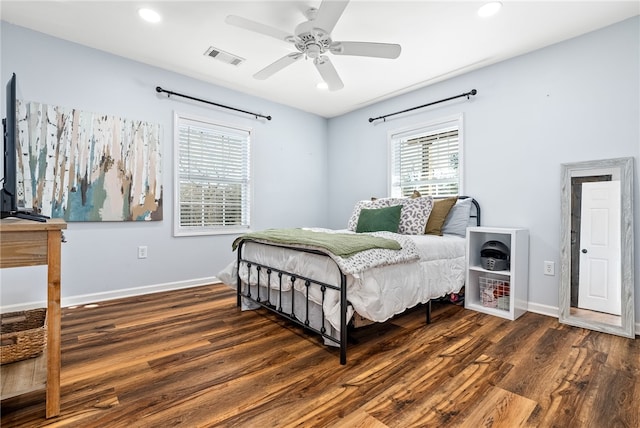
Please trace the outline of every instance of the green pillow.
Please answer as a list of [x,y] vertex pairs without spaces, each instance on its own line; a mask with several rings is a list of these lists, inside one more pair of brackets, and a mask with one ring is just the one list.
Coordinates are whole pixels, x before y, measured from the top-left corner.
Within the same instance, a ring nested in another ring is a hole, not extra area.
[[433,207],[428,219],[425,230],[425,234],[430,234],[442,236],[443,234],[442,229],[447,216],[452,208],[455,204],[458,198],[456,196],[450,198],[435,200],[434,201]]
[[356,229],[357,233],[367,232],[386,231],[397,233],[400,220],[402,205],[394,206],[376,209],[362,209],[358,221]]

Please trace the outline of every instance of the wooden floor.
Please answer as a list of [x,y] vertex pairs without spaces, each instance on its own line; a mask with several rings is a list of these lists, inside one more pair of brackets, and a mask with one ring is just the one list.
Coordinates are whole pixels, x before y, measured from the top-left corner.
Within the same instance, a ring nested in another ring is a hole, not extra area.
[[243,427],[296,426],[307,427],[581,427],[640,427],[640,339],[631,340],[559,324],[554,318],[529,313],[513,322],[446,304],[434,304],[434,323],[425,326],[423,310],[413,311],[384,324],[361,328],[352,335],[359,342],[349,346],[347,366],[340,366],[337,351],[321,345],[317,339],[261,310],[241,312],[235,307],[235,294],[222,284],[104,302],[93,308],[64,308],[62,322],[62,385],[61,416],[45,420],[44,392],[3,401],[1,427],[201,427],[208,426]]

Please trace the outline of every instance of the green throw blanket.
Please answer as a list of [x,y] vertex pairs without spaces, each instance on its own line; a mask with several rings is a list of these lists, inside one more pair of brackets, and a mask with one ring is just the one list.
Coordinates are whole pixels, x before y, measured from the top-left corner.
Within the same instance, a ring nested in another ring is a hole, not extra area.
[[234,251],[242,240],[258,240],[271,242],[281,244],[287,244],[311,246],[325,249],[335,255],[346,258],[363,251],[373,249],[378,249],[401,250],[402,246],[397,241],[367,234],[327,233],[301,229],[270,229],[262,231],[248,233],[242,235],[234,240],[232,246]]

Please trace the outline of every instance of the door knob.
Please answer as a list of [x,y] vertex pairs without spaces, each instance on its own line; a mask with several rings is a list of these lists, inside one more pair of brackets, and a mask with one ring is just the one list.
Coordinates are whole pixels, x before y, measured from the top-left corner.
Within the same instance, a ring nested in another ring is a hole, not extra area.
[[585,254],[588,252],[587,249],[582,249],[581,252]]

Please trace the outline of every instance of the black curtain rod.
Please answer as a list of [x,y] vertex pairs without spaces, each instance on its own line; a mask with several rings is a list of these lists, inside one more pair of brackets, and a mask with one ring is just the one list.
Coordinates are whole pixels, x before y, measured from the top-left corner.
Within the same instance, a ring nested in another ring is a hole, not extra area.
[[159,86],[156,87],[156,92],[160,93],[163,92],[169,95],[167,96],[174,95],[205,103],[208,104],[224,108],[240,112],[251,115],[256,117],[256,119],[260,117],[266,119],[270,121],[272,118],[270,115],[268,116],[243,110],[236,108],[220,104],[206,100],[198,98],[183,94],[178,93],[164,89]]
[[471,91],[458,95],[436,101],[419,106],[392,113],[374,118],[369,118],[368,120],[370,123],[376,120],[383,119],[384,121],[388,117],[399,114],[422,108],[443,102],[466,96],[469,100],[469,96],[473,96],[477,94],[477,89],[472,89]]

